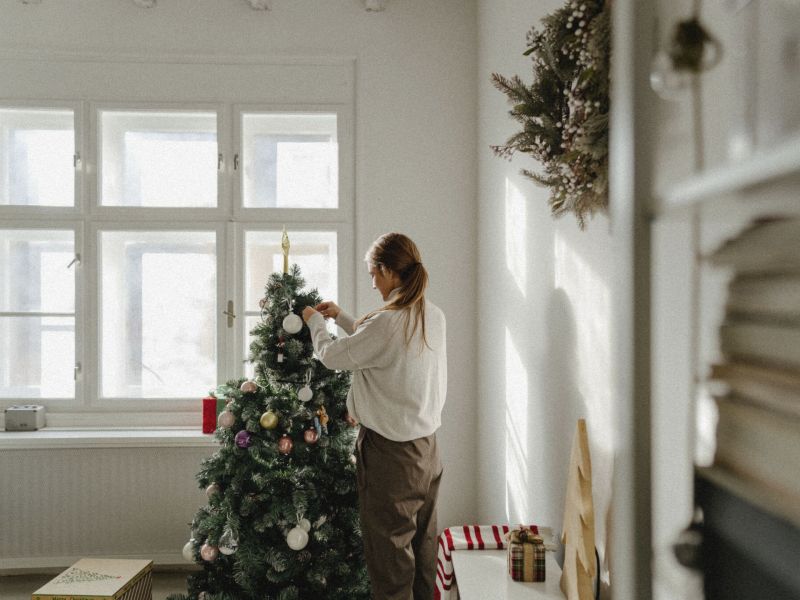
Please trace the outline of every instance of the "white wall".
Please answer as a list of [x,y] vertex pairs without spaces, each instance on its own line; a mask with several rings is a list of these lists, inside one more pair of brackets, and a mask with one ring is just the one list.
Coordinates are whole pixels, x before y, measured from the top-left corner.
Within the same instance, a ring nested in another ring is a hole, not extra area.
[[[379,299],[370,288],[361,257],[374,237],[390,229],[405,232],[418,243],[431,276],[430,299],[442,307],[449,319],[449,397],[439,438],[447,470],[440,495],[440,524],[472,522],[477,509],[475,468],[478,458],[473,435],[477,428],[475,347],[476,181],[476,142],[475,61],[476,16],[474,3],[457,0],[389,0],[383,13],[366,13],[361,0],[274,0],[272,12],[252,11],[244,0],[160,0],[156,9],[139,9],[129,0],[44,0],[39,5],[5,2],[0,28],[0,44],[4,50],[38,52],[44,56],[53,51],[146,55],[241,55],[265,57],[356,57],[356,313],[375,306]],[[52,96],[60,96],[60,81],[52,80]],[[14,82],[2,82],[1,90]]]
[[534,167],[533,159],[521,155],[509,163],[493,156],[489,145],[503,143],[518,127],[507,115],[506,97],[489,84],[491,71],[531,80],[530,59],[522,56],[528,29],[563,3],[556,0],[534,3],[517,0],[479,1],[479,73],[479,217],[478,308],[480,316],[478,356],[480,386],[479,407],[479,513],[481,522],[531,521],[561,530],[570,450],[578,417],[587,419],[592,457],[597,546],[604,557],[606,522],[611,501],[614,415],[610,334],[612,266],[608,217],[599,215],[582,232],[571,215],[554,221],[546,201],[548,192],[519,175],[520,169]]

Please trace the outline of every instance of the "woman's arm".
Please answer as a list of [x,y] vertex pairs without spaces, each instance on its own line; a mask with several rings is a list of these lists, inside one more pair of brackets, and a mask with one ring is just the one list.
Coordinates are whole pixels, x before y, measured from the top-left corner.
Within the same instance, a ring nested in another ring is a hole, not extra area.
[[328,333],[323,316],[315,310],[306,320],[310,329],[313,346],[319,360],[329,369],[344,370],[353,370],[383,366],[386,356],[385,349],[386,343],[385,320],[380,313],[367,320],[352,335],[334,340]]

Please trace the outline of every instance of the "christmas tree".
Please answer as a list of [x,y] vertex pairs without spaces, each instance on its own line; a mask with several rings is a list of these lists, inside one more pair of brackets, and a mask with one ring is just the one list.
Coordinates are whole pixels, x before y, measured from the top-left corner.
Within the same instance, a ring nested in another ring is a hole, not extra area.
[[[208,496],[208,505],[199,510],[192,523],[192,538],[184,548],[184,556],[203,566],[201,571],[188,576],[188,597],[193,600],[286,600],[316,598],[355,600],[369,597],[369,584],[363,557],[356,484],[354,447],[355,431],[345,422],[345,401],[350,381],[348,372],[333,372],[314,359],[310,334],[299,315],[305,306],[316,306],[321,300],[316,290],[302,291],[305,284],[296,265],[288,270],[288,248],[284,246],[284,274],[271,274],[261,303],[262,319],[253,331],[250,359],[255,365],[255,380],[237,380],[218,387],[214,394],[227,400],[226,409],[219,414],[216,436],[221,448],[203,463],[197,479]],[[169,600],[185,600],[187,596],[172,596]]]

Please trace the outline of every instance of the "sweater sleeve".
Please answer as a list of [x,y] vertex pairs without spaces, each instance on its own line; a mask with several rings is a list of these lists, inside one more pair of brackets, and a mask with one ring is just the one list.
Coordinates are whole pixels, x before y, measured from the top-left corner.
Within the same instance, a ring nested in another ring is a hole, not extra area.
[[351,315],[340,309],[340,311],[335,320],[336,324],[344,330],[348,335],[352,335],[354,332],[354,325],[355,319]]
[[315,352],[320,361],[329,369],[340,370],[355,370],[383,366],[388,357],[385,352],[386,340],[385,326],[386,320],[380,314],[376,315],[365,321],[352,335],[333,340],[325,327],[325,321],[321,314],[317,313],[310,318],[308,323]]

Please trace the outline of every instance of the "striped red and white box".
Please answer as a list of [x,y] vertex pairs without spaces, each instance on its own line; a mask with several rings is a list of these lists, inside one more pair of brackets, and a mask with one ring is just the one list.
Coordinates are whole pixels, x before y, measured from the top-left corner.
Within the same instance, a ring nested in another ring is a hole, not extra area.
[[152,561],[120,559],[92,559],[80,560],[32,594],[32,600],[152,600]]

